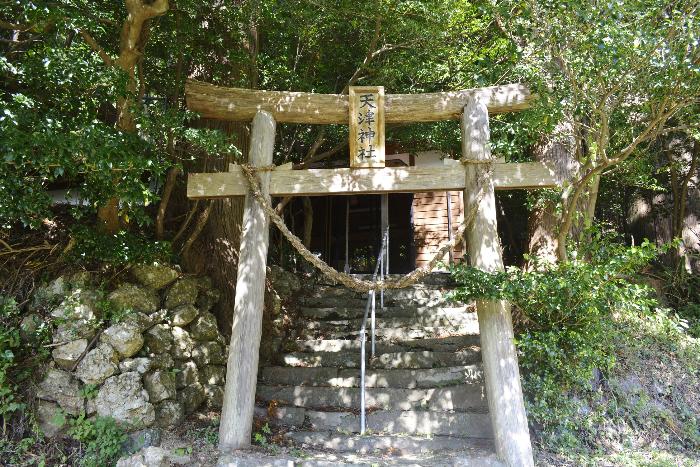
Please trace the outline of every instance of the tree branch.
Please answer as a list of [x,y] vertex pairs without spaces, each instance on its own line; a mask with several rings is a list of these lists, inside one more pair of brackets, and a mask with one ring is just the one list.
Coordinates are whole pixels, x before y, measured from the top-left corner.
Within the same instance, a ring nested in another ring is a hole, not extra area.
[[346,138],[331,149],[313,156],[313,157],[309,158],[302,162],[301,167],[304,168],[310,164],[330,157],[344,149],[348,143],[348,139]]
[[113,66],[113,60],[97,42],[86,30],[80,28],[79,32],[81,36],[90,47],[98,54],[105,64],[110,67]]
[[213,201],[209,201],[197,221],[192,232],[189,237],[184,244],[181,250],[180,254],[183,255],[189,250],[197,238],[198,238],[207,222],[213,206]]
[[22,24],[9,22],[4,20],[0,19],[0,29],[15,31],[19,31],[21,32],[29,30],[35,26],[32,24]]

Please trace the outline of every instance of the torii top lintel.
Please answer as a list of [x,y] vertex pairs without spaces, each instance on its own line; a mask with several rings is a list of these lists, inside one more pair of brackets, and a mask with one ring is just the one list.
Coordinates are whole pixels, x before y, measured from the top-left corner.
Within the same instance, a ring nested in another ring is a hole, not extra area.
[[[187,107],[206,118],[236,121],[251,121],[259,110],[270,112],[278,123],[328,124],[348,124],[349,103],[347,95],[276,91],[268,91],[223,87],[188,79],[185,88]],[[427,122],[459,119],[465,105],[470,97],[476,97],[487,105],[489,114],[495,114],[518,111],[528,108],[537,95],[530,93],[528,86],[516,83],[503,85],[446,92],[417,94],[389,94],[385,96],[385,123]]]

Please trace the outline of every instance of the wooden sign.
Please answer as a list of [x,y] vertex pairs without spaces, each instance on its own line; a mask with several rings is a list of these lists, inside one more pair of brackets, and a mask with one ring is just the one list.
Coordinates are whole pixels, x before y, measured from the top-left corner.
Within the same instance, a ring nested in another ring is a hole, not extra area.
[[385,124],[384,101],[384,89],[381,85],[376,87],[349,87],[349,131],[350,153],[350,168],[383,168],[385,164]]

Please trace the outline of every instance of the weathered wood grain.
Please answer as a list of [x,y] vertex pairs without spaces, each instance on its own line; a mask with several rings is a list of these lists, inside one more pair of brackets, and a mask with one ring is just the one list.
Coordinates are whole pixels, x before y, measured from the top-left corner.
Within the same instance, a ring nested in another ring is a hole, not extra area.
[[[278,122],[316,124],[348,124],[349,107],[347,95],[278,91],[267,91],[222,87],[188,79],[185,88],[186,103],[189,109],[207,118],[241,121],[250,121],[259,110],[270,112]],[[485,102],[491,114],[519,111],[527,108],[535,97],[525,85],[514,83],[505,85],[446,92],[417,94],[389,94],[385,96],[385,119],[387,124],[395,123],[424,122],[459,119],[464,105],[469,98],[478,98]]]
[[[270,195],[275,196],[314,196],[387,193],[400,192],[460,191],[465,189],[465,174],[461,166],[455,167],[411,167],[368,169],[351,169],[347,168],[296,170],[275,170],[270,175]],[[492,179],[495,188],[500,190],[556,187],[554,176],[544,164],[537,162],[494,164]],[[195,173],[189,174],[187,194],[190,199],[217,198],[232,196],[244,196],[247,190],[247,183],[240,169],[234,166],[231,172],[207,173]]]
[[[349,140],[350,168],[380,168],[385,167],[385,126],[384,103],[385,98],[384,87],[380,86],[350,86],[349,91]],[[371,109],[374,113],[374,125],[359,124],[358,115],[367,111]],[[363,108],[361,96],[365,94],[371,94],[374,98],[372,105],[375,105],[373,109]],[[373,157],[363,159],[359,157],[359,149],[372,150]],[[373,136],[360,140],[359,136],[362,129],[369,129],[373,132]]]
[[[510,304],[503,300],[477,300],[477,309],[486,389],[497,454],[510,467],[529,467],[534,465],[533,456],[523,398],[516,352],[514,346]],[[464,192],[465,213],[470,213],[476,207],[476,214],[471,228],[467,232],[467,249],[471,265],[487,272],[503,271],[502,251],[498,235],[494,185],[494,180],[487,176],[485,165],[470,164],[466,166],[466,188]],[[463,158],[475,160],[491,160],[489,119],[486,105],[476,100],[470,100],[465,107],[461,122]]]
[[[227,451],[244,448],[250,445],[254,409],[263,312],[267,254],[269,238],[269,217],[251,195],[246,195],[239,257],[231,341],[228,356],[225,390],[219,436],[219,447],[221,451]],[[265,166],[272,163],[276,124],[274,118],[269,113],[261,111],[254,118],[251,132],[249,161],[252,165]],[[261,188],[264,195],[268,197],[269,172],[262,172],[260,176]]]

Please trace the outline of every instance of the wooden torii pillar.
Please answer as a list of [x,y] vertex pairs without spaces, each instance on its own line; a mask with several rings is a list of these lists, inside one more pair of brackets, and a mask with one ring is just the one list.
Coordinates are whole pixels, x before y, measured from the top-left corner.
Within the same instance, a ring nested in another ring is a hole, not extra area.
[[[465,213],[476,205],[477,211],[467,240],[471,265],[492,272],[504,269],[497,232],[494,190],[556,187],[554,173],[541,163],[496,163],[489,165],[467,163],[465,169],[458,162],[440,167],[357,168],[291,170],[287,167],[259,174],[264,196],[315,196],[404,192],[464,191]],[[194,199],[246,196],[236,290],[234,318],[227,370],[225,395],[220,428],[220,449],[225,452],[250,446],[261,332],[269,220],[248,192],[247,182],[240,168],[233,165],[228,172],[189,174],[188,197]],[[189,80],[185,90],[188,107],[205,117],[241,121],[253,121],[249,159],[251,165],[264,166],[271,164],[276,122],[327,124],[348,123],[348,96],[224,88]],[[522,393],[509,304],[505,301],[479,300],[477,306],[487,395],[495,439],[497,455],[509,466],[533,466],[533,458]],[[491,161],[489,145],[489,114],[515,111],[527,108],[532,97],[524,85],[509,85],[442,93],[385,96],[385,118],[387,123],[417,122],[461,119],[464,159]]]

